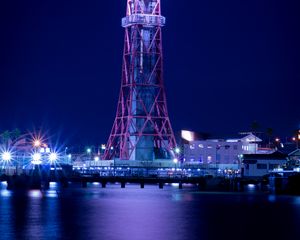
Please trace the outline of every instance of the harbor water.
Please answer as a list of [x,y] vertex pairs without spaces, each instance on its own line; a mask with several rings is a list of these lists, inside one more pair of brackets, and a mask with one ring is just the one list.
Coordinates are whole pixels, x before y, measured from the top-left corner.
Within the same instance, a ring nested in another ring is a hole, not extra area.
[[50,189],[46,191],[35,190],[25,191],[8,191],[2,182],[0,188],[0,240],[45,239],[85,239],[92,240],[96,239],[111,240],[161,240],[250,239],[297,239],[300,235],[300,196],[283,196],[271,195],[256,191],[251,185],[244,193],[200,192],[195,187],[187,185],[182,189],[178,189],[177,185],[168,185],[161,189],[154,185],[146,185],[142,190],[139,185],[128,184],[125,189],[121,189],[119,184],[110,184],[104,189],[97,183],[89,184],[87,188],[81,188],[80,185],[72,184],[66,189],[62,189],[55,183],[50,183]]

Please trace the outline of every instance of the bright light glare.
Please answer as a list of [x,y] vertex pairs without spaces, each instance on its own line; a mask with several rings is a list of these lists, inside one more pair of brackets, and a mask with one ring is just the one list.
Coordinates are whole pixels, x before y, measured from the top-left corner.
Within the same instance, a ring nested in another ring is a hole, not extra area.
[[53,152],[51,153],[50,153],[49,157],[49,161],[52,163],[57,161],[58,160],[58,156],[57,153]]
[[42,163],[41,159],[42,157],[40,153],[34,153],[32,156],[32,164],[37,165],[38,165]]
[[175,151],[178,155],[180,152],[180,148],[176,147],[178,148],[175,148]]
[[95,161],[99,161],[100,159],[97,155],[94,159]]
[[40,147],[42,144],[40,140],[38,139],[36,139],[36,141],[35,139],[33,143],[34,147]]
[[181,137],[185,140],[190,142],[195,140],[195,133],[190,131],[182,130],[181,135]]
[[32,157],[32,158],[34,161],[38,161],[41,160],[41,154],[39,153],[34,153]]
[[172,161],[176,164],[178,163],[178,159],[176,158]]
[[10,152],[5,151],[5,153],[4,151],[1,155],[1,159],[6,162],[7,162],[11,161],[12,157]]

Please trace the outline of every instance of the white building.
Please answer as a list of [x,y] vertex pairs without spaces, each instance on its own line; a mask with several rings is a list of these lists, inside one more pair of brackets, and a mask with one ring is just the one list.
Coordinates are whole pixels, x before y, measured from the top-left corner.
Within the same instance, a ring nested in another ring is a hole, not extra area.
[[187,144],[184,145],[184,163],[213,164],[218,164],[218,168],[238,168],[241,162],[242,154],[254,154],[259,152],[258,143],[262,141],[262,140],[251,133],[241,138],[237,139],[229,139],[225,140],[223,139],[214,139],[195,141],[191,141]]
[[283,165],[287,163],[287,155],[280,152],[275,152],[271,154],[247,154],[243,155],[242,162],[243,163],[241,168],[242,172],[242,176],[247,177],[261,177],[269,173],[275,169],[279,168]]

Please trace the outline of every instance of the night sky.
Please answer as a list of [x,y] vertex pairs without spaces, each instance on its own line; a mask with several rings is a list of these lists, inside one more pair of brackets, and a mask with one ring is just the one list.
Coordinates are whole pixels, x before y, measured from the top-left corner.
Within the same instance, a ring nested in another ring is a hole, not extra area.
[[[185,129],[212,133],[216,136],[231,136],[250,129],[251,124],[255,119],[261,126],[261,130],[271,126],[275,133],[286,137],[300,125],[299,95],[300,67],[300,4],[298,0],[212,0],[163,0],[163,13],[167,18],[167,26],[163,29],[165,80],[170,118],[175,132]],[[76,144],[93,143],[98,144],[106,142],[114,120],[120,85],[124,31],[120,25],[120,20],[125,14],[126,0],[64,0],[0,0],[0,131],[17,127],[24,131],[42,128],[53,134],[58,132],[69,141]]]

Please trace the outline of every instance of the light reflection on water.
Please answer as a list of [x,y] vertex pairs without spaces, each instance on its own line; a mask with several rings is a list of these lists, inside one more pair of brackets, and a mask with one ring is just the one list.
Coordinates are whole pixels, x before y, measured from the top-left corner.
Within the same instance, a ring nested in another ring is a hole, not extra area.
[[39,190],[32,190],[28,191],[28,196],[32,198],[42,198],[43,196],[42,192]]
[[1,197],[10,197],[12,194],[12,192],[7,190],[0,190],[0,193]]
[[[50,189],[46,191],[33,190],[26,192],[12,192],[4,189],[0,189],[0,226],[1,240],[12,239],[81,239],[130,240],[151,240],[155,239],[171,240],[226,239],[225,233],[231,230],[230,239],[240,239],[240,235],[246,237],[242,239],[255,239],[258,233],[267,239],[290,239],[300,233],[296,226],[300,220],[300,197],[267,195],[263,194],[243,193],[221,193],[199,192],[192,186],[184,186],[184,190],[179,190],[178,186],[166,185],[163,190],[156,185],[145,185],[145,189],[140,189],[139,185],[132,184],[126,185],[126,189],[121,189],[120,184],[110,184],[104,189],[99,184],[89,184],[87,189],[81,189],[80,185],[72,184],[66,189],[62,189],[57,185],[50,184]],[[272,229],[281,229],[280,233],[269,229]]]

